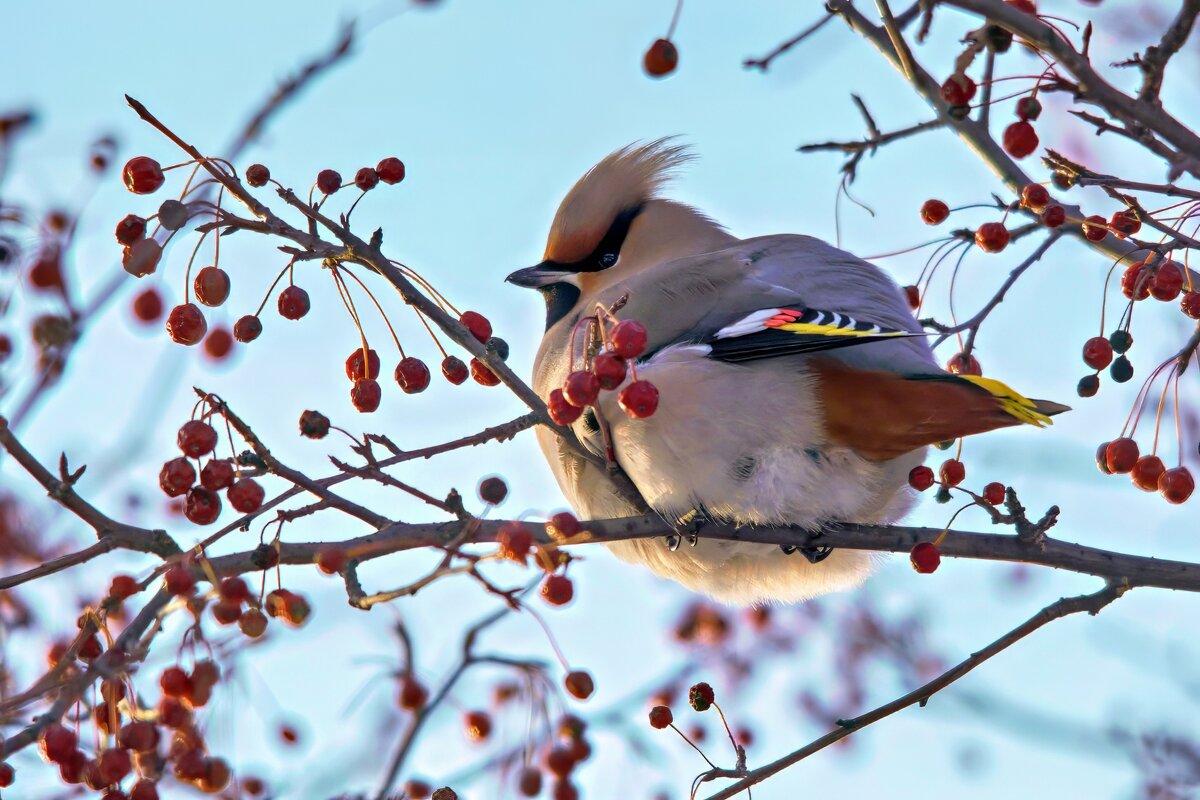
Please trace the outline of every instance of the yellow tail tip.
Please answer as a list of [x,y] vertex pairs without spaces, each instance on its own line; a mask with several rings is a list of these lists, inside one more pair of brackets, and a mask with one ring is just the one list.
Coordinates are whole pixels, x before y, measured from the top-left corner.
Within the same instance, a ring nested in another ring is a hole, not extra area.
[[957,375],[961,379],[967,381],[988,392],[999,401],[1003,410],[1023,423],[1041,427],[1053,424],[1052,416],[1071,410],[1068,406],[1051,401],[1041,400],[1032,400],[1020,394],[999,380],[971,375]]

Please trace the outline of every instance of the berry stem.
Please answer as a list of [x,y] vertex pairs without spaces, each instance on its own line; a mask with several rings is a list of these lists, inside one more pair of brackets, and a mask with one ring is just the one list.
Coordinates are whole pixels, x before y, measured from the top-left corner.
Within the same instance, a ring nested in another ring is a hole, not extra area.
[[254,316],[260,316],[266,304],[272,295],[279,282],[287,272],[291,269],[294,259],[292,259],[284,266],[273,281],[256,311]]

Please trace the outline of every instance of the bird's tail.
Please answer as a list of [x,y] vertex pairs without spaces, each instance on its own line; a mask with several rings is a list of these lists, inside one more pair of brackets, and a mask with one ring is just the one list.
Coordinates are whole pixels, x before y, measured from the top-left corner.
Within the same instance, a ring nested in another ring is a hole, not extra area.
[[1070,410],[1070,407],[1051,401],[1026,398],[1002,382],[995,379],[969,375],[952,376],[966,381],[988,392],[999,403],[1002,410],[1020,422],[1041,427],[1053,424],[1051,417]]

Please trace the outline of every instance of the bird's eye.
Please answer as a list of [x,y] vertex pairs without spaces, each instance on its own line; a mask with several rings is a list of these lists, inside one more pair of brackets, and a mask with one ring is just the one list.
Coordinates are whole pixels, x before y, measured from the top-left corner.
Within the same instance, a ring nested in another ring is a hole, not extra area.
[[606,252],[600,256],[599,263],[601,267],[606,268],[613,266],[616,262],[618,258],[617,254],[612,252]]

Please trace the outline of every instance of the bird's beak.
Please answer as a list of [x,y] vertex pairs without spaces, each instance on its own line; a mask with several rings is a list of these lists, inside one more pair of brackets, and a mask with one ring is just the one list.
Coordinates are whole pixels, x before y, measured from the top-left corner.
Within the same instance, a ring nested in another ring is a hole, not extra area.
[[574,273],[560,268],[552,262],[543,262],[534,266],[515,271],[506,277],[506,282],[525,288],[539,288],[555,283],[567,281]]

